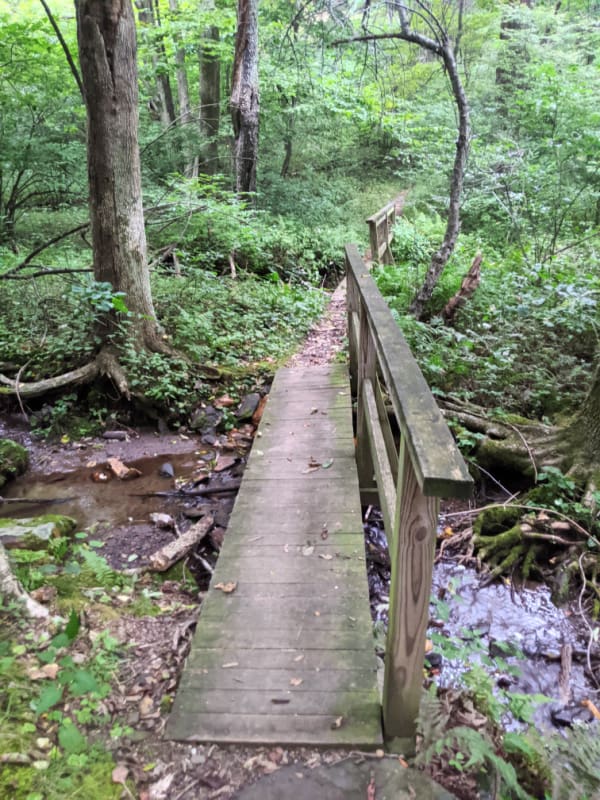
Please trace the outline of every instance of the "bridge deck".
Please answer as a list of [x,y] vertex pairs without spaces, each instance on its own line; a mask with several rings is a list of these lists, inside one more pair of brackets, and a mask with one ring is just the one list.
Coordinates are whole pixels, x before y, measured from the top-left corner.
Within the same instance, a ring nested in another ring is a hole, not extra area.
[[[373,747],[381,746],[380,708],[368,597],[359,491],[355,464],[349,382],[345,366],[279,369],[257,436],[208,594],[203,603],[200,618],[167,729],[168,738],[187,741]],[[236,582],[235,591],[227,593],[215,587]]]

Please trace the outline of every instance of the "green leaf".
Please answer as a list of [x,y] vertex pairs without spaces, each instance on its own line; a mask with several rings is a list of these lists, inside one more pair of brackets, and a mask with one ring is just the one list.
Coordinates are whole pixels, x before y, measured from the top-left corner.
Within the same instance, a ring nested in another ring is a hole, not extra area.
[[66,719],[59,728],[58,733],[58,740],[61,747],[69,754],[78,754],[87,749],[87,740],[73,723],[70,719]]
[[69,639],[71,641],[75,639],[79,631],[80,627],[80,617],[75,611],[71,611],[70,617],[66,627],[65,632]]
[[94,676],[87,670],[78,669],[70,673],[70,679],[69,686],[70,690],[73,694],[78,696],[90,693],[99,692],[101,688]]
[[52,683],[43,690],[36,704],[33,704],[33,709],[37,715],[43,714],[61,701],[63,694],[63,688],[56,683]]

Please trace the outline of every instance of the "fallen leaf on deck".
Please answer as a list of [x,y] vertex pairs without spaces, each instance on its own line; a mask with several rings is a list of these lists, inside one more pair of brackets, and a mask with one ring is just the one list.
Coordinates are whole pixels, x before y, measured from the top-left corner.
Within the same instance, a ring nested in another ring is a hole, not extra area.
[[307,545],[303,547],[302,552],[303,556],[311,556],[314,552],[314,546],[312,545]]
[[310,413],[312,415],[318,413],[318,408],[316,407],[312,407]]
[[227,662],[229,663],[222,664],[222,668],[225,669],[231,668],[239,666],[239,662]]
[[320,617],[321,613],[320,611],[315,611],[313,616]]
[[294,662],[299,662],[303,660],[304,658],[304,654],[300,654],[293,659]]
[[321,465],[322,467],[322,469],[328,469],[333,465],[334,461],[333,459],[328,459]]
[[303,679],[299,678],[291,678],[290,681],[290,685],[294,687],[298,687],[299,686],[303,683]]
[[117,458],[109,458],[106,463],[116,477],[120,480],[130,480],[141,476],[142,472],[135,468],[129,467]]
[[341,717],[336,718],[332,724],[331,725],[331,729],[333,730],[341,728],[341,727],[343,723],[343,716],[339,716]]
[[398,761],[403,768],[407,769],[409,765],[408,766],[408,762],[402,757],[400,757],[399,756]]
[[333,558],[334,557],[330,554],[320,554],[319,557],[324,560],[332,560]]
[[214,588],[222,591],[225,593],[230,593],[234,592],[237,587],[237,582],[229,582],[225,583],[220,583],[216,584]]
[[124,765],[119,765],[113,769],[112,774],[112,782],[118,784],[124,784],[128,776],[129,772],[128,768]]

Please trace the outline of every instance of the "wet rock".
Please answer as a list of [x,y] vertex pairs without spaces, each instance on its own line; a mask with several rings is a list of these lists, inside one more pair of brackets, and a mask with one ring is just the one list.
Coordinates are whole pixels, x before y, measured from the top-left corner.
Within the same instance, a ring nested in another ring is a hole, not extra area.
[[117,430],[118,431],[106,431],[102,434],[102,438],[108,440],[124,441],[127,440],[127,434],[125,431],[121,431]]
[[425,657],[425,661],[426,665],[430,668],[441,668],[443,661],[442,655],[438,653],[430,652]]
[[215,432],[207,433],[203,435],[201,439],[202,443],[207,444],[212,446],[218,444],[218,438]]
[[550,708],[550,716],[553,724],[559,727],[571,727],[575,722],[590,723],[594,720],[594,714],[586,707],[581,705],[573,705],[565,706],[555,705]]
[[164,478],[169,478],[171,479],[175,477],[174,469],[172,463],[166,462],[160,466],[159,471],[159,475]]
[[190,428],[195,431],[202,431],[206,433],[214,433],[223,418],[223,413],[212,406],[203,406],[195,410],[190,421]]
[[251,420],[258,407],[261,400],[261,395],[257,393],[252,393],[245,396],[242,400],[236,412],[237,419],[241,422]]
[[41,517],[20,519],[0,519],[0,542],[8,549],[15,548],[35,550],[43,549],[51,538],[56,538],[70,535],[76,528],[76,521],[70,517],[48,514]]
[[0,488],[9,480],[21,474],[26,470],[28,463],[28,453],[26,449],[14,441],[7,439],[0,439]]

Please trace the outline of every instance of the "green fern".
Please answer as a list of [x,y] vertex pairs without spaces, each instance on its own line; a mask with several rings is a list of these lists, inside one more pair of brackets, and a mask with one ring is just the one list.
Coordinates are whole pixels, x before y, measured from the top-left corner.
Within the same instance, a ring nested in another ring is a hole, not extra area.
[[424,740],[416,762],[426,766],[436,757],[446,757],[456,765],[457,760],[454,756],[458,753],[466,754],[466,758],[459,767],[461,771],[468,770],[482,774],[493,774],[496,778],[496,782],[502,797],[520,800],[532,800],[531,796],[521,786],[516,772],[513,766],[497,753],[497,749],[491,737],[484,731],[479,731],[465,726],[447,727],[451,719],[450,714],[436,695],[436,688],[433,684],[424,696],[418,721],[419,730]]
[[579,723],[563,735],[556,734],[545,741],[546,757],[551,770],[552,780],[552,800],[597,800],[600,796],[600,738],[597,728]]

